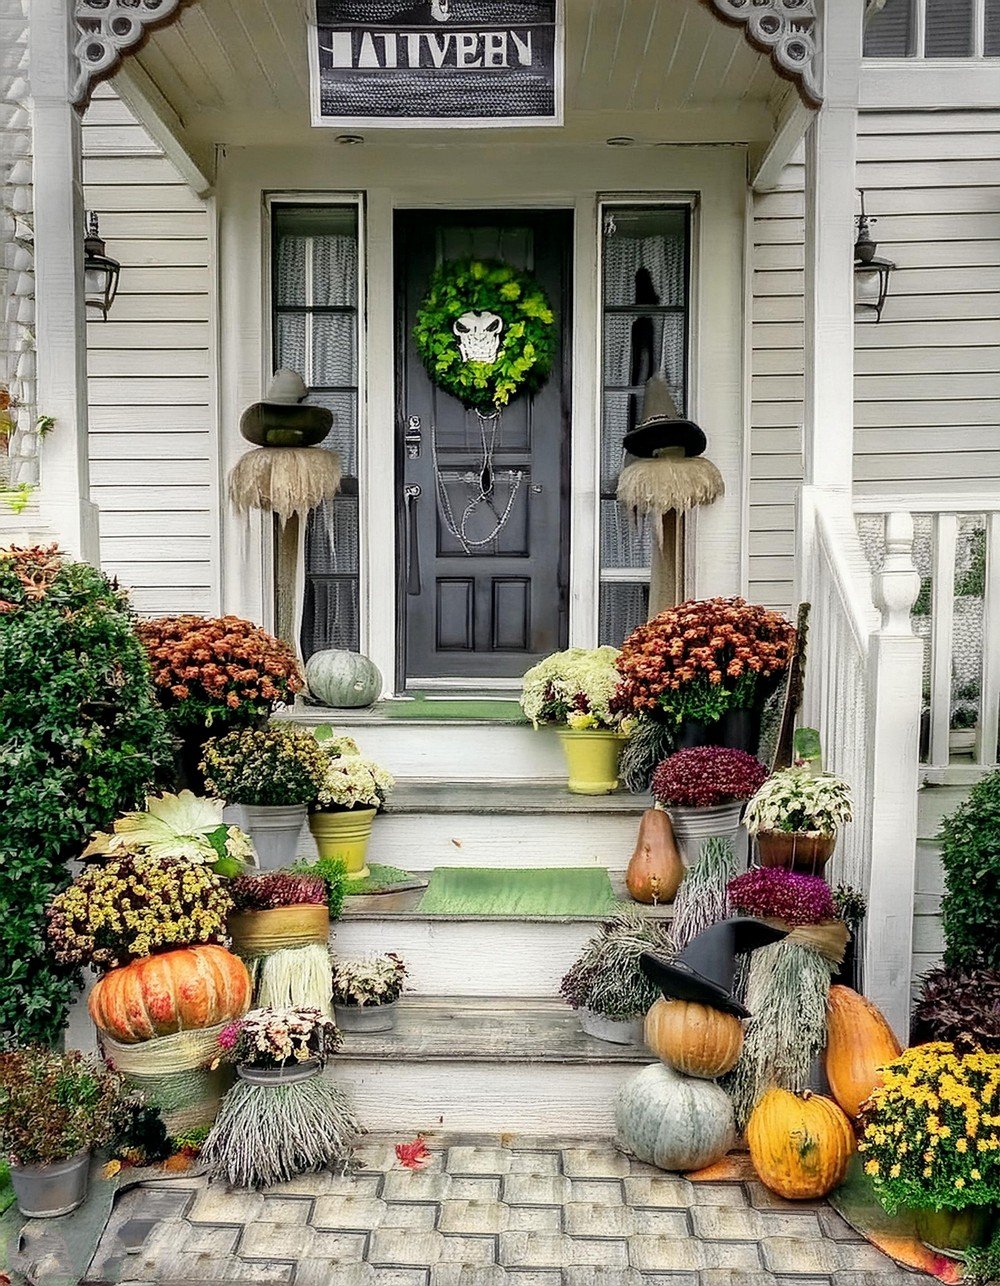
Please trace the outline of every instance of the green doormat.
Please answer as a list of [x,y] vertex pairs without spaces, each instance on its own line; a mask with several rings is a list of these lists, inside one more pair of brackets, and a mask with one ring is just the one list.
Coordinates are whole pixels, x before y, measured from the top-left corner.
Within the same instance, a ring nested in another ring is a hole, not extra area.
[[431,875],[429,886],[418,907],[420,913],[450,915],[491,916],[571,916],[588,915],[603,916],[614,911],[621,905],[615,896],[606,870],[586,868],[499,869],[483,868],[435,868]]
[[399,892],[423,888],[427,888],[427,880],[396,867],[370,863],[369,868],[369,876],[360,880],[348,881],[345,886],[345,896],[368,895]]
[[418,692],[412,699],[388,701],[381,708],[389,719],[486,720],[519,724],[528,723],[517,700],[497,698],[475,698],[469,699],[447,698],[438,699]]

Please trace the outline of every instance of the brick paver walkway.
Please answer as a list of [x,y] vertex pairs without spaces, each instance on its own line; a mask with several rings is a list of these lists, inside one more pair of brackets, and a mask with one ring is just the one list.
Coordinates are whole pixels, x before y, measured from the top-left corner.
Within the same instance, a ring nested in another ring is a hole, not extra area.
[[694,1184],[631,1160],[606,1143],[460,1137],[431,1139],[432,1164],[417,1173],[399,1167],[392,1143],[370,1138],[360,1150],[361,1170],[354,1177],[306,1176],[261,1194],[227,1191],[202,1179],[174,1180],[126,1192],[119,1198],[86,1282],[186,1286],[201,1282],[293,1286],[657,1286],[831,1286],[916,1286],[930,1280],[901,1270],[857,1235],[824,1203],[785,1203],[756,1182]]

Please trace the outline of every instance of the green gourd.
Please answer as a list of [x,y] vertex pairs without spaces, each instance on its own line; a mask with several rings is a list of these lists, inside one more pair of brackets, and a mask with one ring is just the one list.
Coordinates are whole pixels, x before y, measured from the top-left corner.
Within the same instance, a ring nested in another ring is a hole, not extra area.
[[640,1160],[668,1171],[695,1171],[721,1160],[738,1142],[733,1107],[729,1096],[713,1081],[682,1076],[661,1062],[644,1068],[622,1086],[616,1106],[615,1117],[619,1142]]
[[369,706],[379,699],[382,689],[382,676],[374,663],[364,655],[344,650],[329,649],[316,652],[307,661],[305,670],[308,689],[314,702],[333,708],[352,708]]

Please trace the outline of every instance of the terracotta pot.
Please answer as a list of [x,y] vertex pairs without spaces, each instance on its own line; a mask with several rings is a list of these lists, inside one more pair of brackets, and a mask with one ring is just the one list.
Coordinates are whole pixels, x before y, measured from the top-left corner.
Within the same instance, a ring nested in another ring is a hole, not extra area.
[[762,866],[790,870],[822,876],[826,864],[836,848],[837,836],[810,832],[775,832],[759,832],[756,837],[758,862]]
[[952,1258],[961,1258],[970,1249],[987,1245],[991,1237],[998,1213],[992,1207],[980,1206],[971,1206],[960,1210],[949,1209],[939,1210],[922,1209],[914,1211],[914,1222],[918,1237],[929,1249]]

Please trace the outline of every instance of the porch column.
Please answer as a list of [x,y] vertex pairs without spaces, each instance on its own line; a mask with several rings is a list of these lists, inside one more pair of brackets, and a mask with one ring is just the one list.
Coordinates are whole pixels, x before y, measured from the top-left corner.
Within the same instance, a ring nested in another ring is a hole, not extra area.
[[99,560],[97,509],[89,500],[86,334],[83,267],[84,218],[81,171],[81,119],[71,102],[75,33],[72,5],[65,0],[32,0],[30,10],[30,81],[33,127],[34,237],[38,414],[54,418],[54,426],[41,445],[39,502],[42,518],[68,553],[98,564]]
[[824,103],[812,121],[806,137],[804,328],[804,483],[851,492],[853,455],[854,309],[853,260],[858,106],[865,0],[824,0],[822,21],[823,79]]

